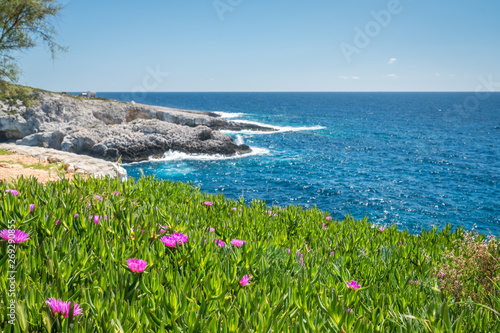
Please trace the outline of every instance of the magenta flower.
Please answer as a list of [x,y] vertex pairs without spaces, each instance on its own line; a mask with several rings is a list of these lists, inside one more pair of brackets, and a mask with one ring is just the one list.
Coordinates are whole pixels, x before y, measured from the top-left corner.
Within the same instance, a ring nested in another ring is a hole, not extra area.
[[249,284],[251,278],[247,275],[244,275],[240,281],[239,282],[241,286],[245,286]]
[[352,308],[348,308],[346,311],[350,313],[354,313],[353,309]]
[[76,218],[80,216],[78,215],[80,214],[76,213],[74,214],[74,218]]
[[182,245],[182,244],[187,242],[188,238],[188,236],[181,233],[174,233],[169,236],[165,236],[160,239],[167,247],[175,247],[177,244]]
[[232,239],[231,242],[231,244],[237,247],[242,247],[246,241],[236,239]]
[[291,252],[291,249],[287,249],[288,254],[292,253]]
[[331,216],[327,216],[326,219],[326,221],[328,221],[332,220],[332,217]]
[[94,198],[102,202],[103,201],[103,197],[99,196],[100,195],[95,195]]
[[166,247],[175,247],[177,245],[177,241],[176,240],[169,237],[169,236],[165,236],[161,238],[160,241],[163,242]]
[[121,193],[117,191],[116,190],[113,194],[112,192],[112,195],[117,196]]
[[216,245],[220,248],[224,247],[227,244],[223,241],[218,239],[215,239],[215,241]]
[[437,276],[439,279],[443,279],[445,275],[444,273],[438,273]]
[[207,231],[212,232],[216,231],[215,230],[214,228],[210,227],[209,228],[208,226]]
[[36,205],[34,204],[30,204],[30,212],[34,212],[33,211]]
[[357,281],[352,280],[351,282],[347,284],[348,288],[353,288],[351,289],[355,290],[361,287],[361,286],[357,284]]
[[19,194],[20,193],[16,190],[12,189],[8,189],[4,191],[7,193],[11,193],[13,195],[18,196]]
[[164,233],[168,230],[161,229],[160,232],[160,233]]
[[385,227],[381,227],[378,229],[382,232],[386,230],[386,228]]
[[56,220],[55,223],[55,225],[59,225],[58,224],[60,221],[61,220]]
[[233,211],[237,211],[237,208],[235,207],[232,208]]
[[332,250],[331,255],[334,256],[334,251],[333,252]]
[[268,211],[266,212],[270,215],[268,216],[273,216],[273,217],[277,216],[277,214],[272,212],[273,211]]
[[145,267],[149,264],[146,261],[138,259],[133,258],[128,260],[127,259],[127,264],[132,272],[141,273],[147,268]]
[[[67,301],[68,302],[63,302],[61,299],[49,298],[45,303],[51,308],[55,316],[56,315],[61,315],[65,317],[66,319],[69,315],[71,302]],[[76,303],[74,303],[74,310],[73,314],[74,316],[83,314],[83,312],[79,305]]]
[[[94,223],[99,225],[101,224],[100,221],[102,221],[103,217],[101,216],[92,216],[91,214],[90,219],[92,220],[93,218]],[[107,215],[105,215],[103,219],[107,221]]]
[[322,226],[324,230],[327,230],[327,227],[325,223],[323,223]]
[[418,280],[414,280],[416,281],[410,281],[410,284],[414,285],[412,284],[418,284],[419,283]]
[[0,237],[11,243],[20,243],[29,240],[30,238],[29,234],[17,229],[2,229],[4,230],[0,230]]
[[203,203],[207,206],[209,206],[213,205],[213,202],[206,201]]

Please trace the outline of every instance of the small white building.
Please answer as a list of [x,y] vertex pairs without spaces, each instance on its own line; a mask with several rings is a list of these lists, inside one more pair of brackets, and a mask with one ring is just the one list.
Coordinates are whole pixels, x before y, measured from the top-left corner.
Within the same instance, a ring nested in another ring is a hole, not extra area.
[[95,99],[96,95],[96,92],[90,91],[87,92],[87,97],[94,97]]

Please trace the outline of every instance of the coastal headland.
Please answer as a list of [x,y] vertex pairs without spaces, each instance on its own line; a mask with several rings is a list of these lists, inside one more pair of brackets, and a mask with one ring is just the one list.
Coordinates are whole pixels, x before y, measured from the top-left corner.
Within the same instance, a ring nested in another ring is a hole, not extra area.
[[30,94],[34,101],[27,106],[21,101],[0,101],[0,142],[14,142],[18,145],[50,148],[66,152],[90,156],[111,161],[132,162],[146,160],[150,157],[160,157],[170,150],[189,153],[231,155],[248,153],[252,150],[246,145],[239,145],[230,137],[220,132],[220,130],[233,130],[274,131],[274,129],[251,124],[246,124],[229,121],[214,113],[201,111],[183,110],[164,107],[122,102],[100,98],[92,98],[41,91],[34,91]]

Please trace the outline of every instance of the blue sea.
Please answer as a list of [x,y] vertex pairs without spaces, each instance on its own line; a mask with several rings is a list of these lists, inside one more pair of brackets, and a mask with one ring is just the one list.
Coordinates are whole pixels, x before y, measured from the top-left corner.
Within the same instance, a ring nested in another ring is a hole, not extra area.
[[165,159],[124,165],[130,176],[140,177],[141,173],[175,181],[191,182],[205,193],[223,193],[226,197],[236,199],[243,197],[246,202],[257,198],[276,206],[297,205],[320,208],[329,212],[332,217],[342,219],[349,214],[358,219],[367,216],[373,224],[396,225],[413,233],[435,226],[442,227],[448,223],[471,230],[475,224],[480,232],[500,234],[500,93],[493,93],[479,99],[472,93],[146,93],[142,94],[122,93],[100,93],[102,97],[168,107],[216,112],[229,119],[270,125],[279,130],[274,133],[242,132],[226,132],[239,142],[247,144],[255,150],[252,154],[232,157],[193,155],[166,151]]

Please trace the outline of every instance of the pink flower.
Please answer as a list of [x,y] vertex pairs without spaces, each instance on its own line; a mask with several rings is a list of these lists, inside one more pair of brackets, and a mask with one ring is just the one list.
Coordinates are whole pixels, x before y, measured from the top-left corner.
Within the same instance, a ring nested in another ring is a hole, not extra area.
[[138,259],[133,258],[128,260],[127,259],[127,264],[132,272],[141,273],[147,268],[145,267],[149,264],[146,261]]
[[399,240],[398,245],[402,245],[404,244],[400,241]]
[[241,286],[245,286],[249,284],[251,278],[247,275],[244,275],[240,281],[239,282]]
[[60,221],[61,220],[56,220],[55,223],[55,225],[59,225],[58,224]]
[[8,189],[4,191],[7,193],[11,193],[13,195],[18,196],[19,194],[20,193],[16,190],[12,189]]
[[231,242],[231,244],[237,247],[239,247],[243,246],[246,242],[246,241],[236,239],[232,239]]
[[177,244],[176,240],[169,237],[169,236],[165,236],[161,238],[160,241],[163,242],[166,247],[175,247]]
[[78,215],[80,214],[76,213],[74,214],[74,218],[76,218],[80,216]]
[[164,233],[168,230],[161,229],[160,232],[160,233]]
[[4,239],[10,243],[20,243],[29,240],[30,238],[29,234],[17,229],[2,229],[4,230],[0,230],[0,238]]
[[352,308],[348,308],[346,311],[350,313],[354,313],[353,309]]
[[227,244],[223,241],[218,239],[215,239],[215,242],[219,248],[221,248],[225,246]]
[[327,216],[326,219],[326,221],[328,221],[332,220],[332,217],[331,216]]
[[[91,214],[90,218],[91,220],[93,219],[95,224],[101,225],[100,220],[102,221],[103,217],[101,216],[92,216]],[[105,214],[104,218],[107,222],[107,214],[106,216]]]
[[117,196],[121,193],[117,191],[113,193],[112,194],[112,195]]
[[[64,316],[66,319],[69,315],[71,302],[63,302],[61,299],[49,298],[45,303],[51,308],[55,316],[56,315],[58,314]],[[74,316],[83,314],[83,312],[79,305],[76,303],[74,303],[74,307],[73,314]]]
[[410,281],[410,284],[414,285],[412,284],[418,284],[419,283],[418,280],[414,280],[416,281]]
[[331,255],[334,256],[334,251],[333,252],[332,250]]
[[443,279],[445,275],[444,273],[438,273],[437,276],[439,279]]
[[291,249],[287,249],[289,255],[291,253]]
[[209,206],[213,205],[213,202],[206,201],[203,203],[207,206]]
[[237,211],[237,208],[235,207],[232,208],[233,211]]
[[30,212],[34,212],[33,211],[36,205],[34,204],[30,204]]
[[351,289],[355,290],[361,287],[361,286],[357,284],[357,281],[352,280],[348,285],[347,283],[348,288],[353,288]]
[[174,233],[169,236],[165,236],[160,239],[167,247],[175,247],[177,244],[182,245],[182,244],[187,242],[188,238],[189,237],[181,233]]
[[327,230],[327,227],[325,223],[323,223],[322,226],[324,230]]
[[277,214],[272,212],[273,211],[268,211],[266,212],[270,215],[268,216],[273,216],[273,217],[277,216]]
[[103,197],[99,196],[100,195],[95,195],[94,198],[102,202],[103,201]]
[[214,228],[210,227],[209,228],[208,226],[207,231],[212,232],[216,231],[215,230]]
[[385,231],[386,228],[385,227],[381,227],[378,229],[382,232]]

